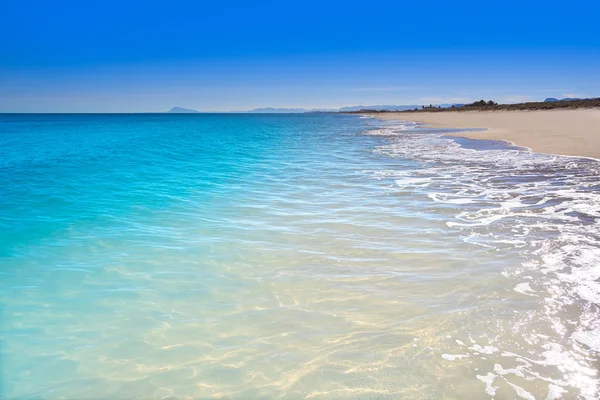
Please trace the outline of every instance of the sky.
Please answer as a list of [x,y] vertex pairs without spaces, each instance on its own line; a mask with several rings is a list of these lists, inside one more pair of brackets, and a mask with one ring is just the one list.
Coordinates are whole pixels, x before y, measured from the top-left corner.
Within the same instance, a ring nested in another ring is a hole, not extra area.
[[0,112],[161,112],[177,106],[206,111],[240,111],[263,107],[336,108],[349,105],[462,103],[482,99],[513,103],[556,97],[600,97],[600,1],[507,0],[501,1],[283,1],[125,1],[3,0],[0,15]]

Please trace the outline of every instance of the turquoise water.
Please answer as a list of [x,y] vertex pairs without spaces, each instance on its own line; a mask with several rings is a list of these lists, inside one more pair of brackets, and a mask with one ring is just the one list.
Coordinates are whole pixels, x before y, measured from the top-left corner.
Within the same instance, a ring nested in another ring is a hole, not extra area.
[[0,397],[5,398],[358,398],[594,398],[598,397],[600,273],[600,169],[597,161],[534,154],[497,143],[468,144],[441,136],[441,132],[401,121],[384,122],[347,115],[0,115],[0,302]]

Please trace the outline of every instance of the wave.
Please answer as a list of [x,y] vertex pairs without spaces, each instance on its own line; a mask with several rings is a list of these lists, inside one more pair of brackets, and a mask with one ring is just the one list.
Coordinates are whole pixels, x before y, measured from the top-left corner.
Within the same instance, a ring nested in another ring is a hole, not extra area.
[[[465,242],[485,247],[494,252],[512,252],[518,255],[514,265],[501,271],[504,277],[513,281],[514,291],[536,302],[527,315],[519,315],[513,322],[513,334],[525,335],[531,347],[520,354],[505,354],[521,366],[509,373],[498,364],[491,370],[477,375],[486,385],[486,393],[495,395],[498,380],[504,380],[514,386],[507,378],[510,374],[528,379],[542,379],[552,383],[551,389],[559,395],[568,386],[576,387],[584,398],[595,398],[599,395],[597,372],[600,337],[600,163],[596,160],[535,153],[524,149],[498,148],[491,150],[478,150],[461,147],[453,138],[444,136],[443,132],[425,133],[416,126],[400,122],[396,125],[390,124],[371,130],[367,134],[387,137],[389,141],[375,149],[377,153],[418,162],[419,167],[414,169],[375,171],[372,175],[378,179],[394,179],[397,188],[423,194],[434,203],[450,207],[453,215],[446,223],[448,227],[459,232]],[[562,379],[551,378],[542,372],[547,365],[558,365],[563,372]],[[470,356],[462,351],[459,356],[446,355],[448,360]],[[546,355],[544,359],[532,360],[532,354]],[[502,348],[502,343],[496,343],[497,348]],[[471,353],[486,354],[479,350]]]

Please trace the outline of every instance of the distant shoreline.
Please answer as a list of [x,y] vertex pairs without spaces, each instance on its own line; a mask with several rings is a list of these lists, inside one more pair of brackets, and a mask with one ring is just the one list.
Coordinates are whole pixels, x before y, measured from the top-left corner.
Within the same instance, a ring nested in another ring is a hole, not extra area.
[[490,101],[481,100],[468,104],[464,104],[441,107],[442,106],[424,106],[398,111],[378,110],[365,108],[357,111],[344,111],[341,113],[378,113],[401,112],[413,113],[442,112],[458,112],[481,111],[527,111],[550,110],[567,109],[571,110],[576,109],[587,109],[600,108],[600,98],[588,98],[586,99],[566,99],[560,100],[554,99],[541,102],[530,102],[511,104],[500,104]]
[[522,147],[526,147],[536,152],[542,153],[593,158],[600,159],[600,108],[582,108],[578,109],[565,109],[526,111],[473,111],[451,112],[408,112],[362,113],[383,119],[411,121],[442,128],[486,129],[482,131],[453,133],[448,135],[476,139],[499,140],[510,142]]

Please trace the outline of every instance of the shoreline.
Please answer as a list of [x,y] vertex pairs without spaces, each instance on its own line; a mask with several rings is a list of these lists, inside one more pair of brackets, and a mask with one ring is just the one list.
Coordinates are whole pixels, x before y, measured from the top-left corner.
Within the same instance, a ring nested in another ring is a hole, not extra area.
[[600,159],[600,109],[577,109],[573,110],[504,111],[470,111],[446,113],[436,112],[421,112],[417,113],[395,112],[371,114],[364,114],[387,120],[398,120],[411,121],[437,128],[470,129],[483,129],[478,131],[453,132],[446,135],[473,139],[496,140],[508,142],[520,147],[525,147],[535,152],[549,154]]

